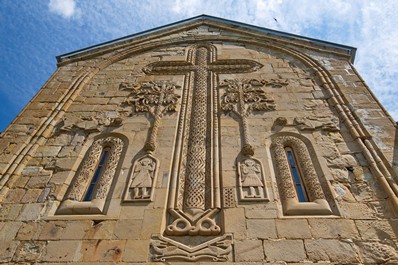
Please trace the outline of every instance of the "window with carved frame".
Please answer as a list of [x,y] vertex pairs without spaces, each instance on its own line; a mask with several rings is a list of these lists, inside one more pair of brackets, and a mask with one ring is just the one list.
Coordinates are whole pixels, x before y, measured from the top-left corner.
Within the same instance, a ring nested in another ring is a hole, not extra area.
[[294,185],[297,196],[299,202],[308,202],[308,197],[305,185],[304,184],[303,179],[302,172],[297,161],[297,159],[293,149],[289,146],[285,146],[285,150],[290,169],[291,175]]
[[109,136],[104,138],[96,139],[88,150],[66,194],[65,198],[61,203],[56,213],[57,214],[103,214],[108,194],[113,180],[116,174],[117,169],[120,162],[124,144],[123,140],[115,136]]
[[306,145],[300,138],[293,135],[280,135],[272,139],[271,150],[273,155],[273,159],[275,163],[275,171],[278,189],[281,198],[283,211],[284,215],[329,215],[333,214],[329,204],[326,198],[312,160]]

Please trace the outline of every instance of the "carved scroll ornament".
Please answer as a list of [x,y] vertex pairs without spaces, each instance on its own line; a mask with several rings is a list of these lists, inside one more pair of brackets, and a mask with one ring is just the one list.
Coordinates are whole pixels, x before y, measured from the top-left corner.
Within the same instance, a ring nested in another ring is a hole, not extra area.
[[180,243],[169,239],[160,235],[159,235],[151,240],[151,248],[152,260],[155,261],[167,262],[170,261],[181,261],[181,260],[190,262],[206,260],[222,262],[223,261],[227,261],[229,255],[232,251],[232,245],[233,239],[231,235],[226,235],[212,239],[212,240],[205,242],[196,246],[191,246]]

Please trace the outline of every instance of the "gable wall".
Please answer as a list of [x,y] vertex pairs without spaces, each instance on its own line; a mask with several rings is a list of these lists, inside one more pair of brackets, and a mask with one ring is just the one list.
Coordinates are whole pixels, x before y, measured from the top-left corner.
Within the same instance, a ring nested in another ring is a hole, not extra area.
[[[23,148],[32,149],[31,155],[27,157],[3,189],[0,229],[0,260],[9,264],[23,261],[54,262],[58,264],[76,264],[119,261],[128,263],[148,261],[151,236],[164,232],[166,224],[166,203],[179,113],[181,106],[179,102],[177,110],[162,117],[157,139],[158,146],[154,154],[160,162],[153,202],[122,202],[125,188],[132,173],[133,161],[139,157],[153,120],[148,114],[134,112],[131,102],[131,91],[121,89],[121,83],[136,84],[165,80],[184,86],[184,75],[146,75],[141,69],[156,61],[186,60],[190,43],[158,48],[132,55],[97,72],[90,78],[78,80],[87,83],[68,101],[68,92],[75,88],[71,82],[88,66],[100,65],[109,55],[62,66],[3,135],[0,144],[2,151],[0,165],[7,170],[7,162],[18,155]],[[382,262],[386,259],[396,259],[398,223],[390,202],[385,200],[385,192],[371,171],[362,151],[337,113],[314,70],[292,56],[270,48],[215,40],[213,44],[217,50],[218,60],[237,59],[249,59],[261,63],[264,67],[254,72],[242,74],[219,74],[217,81],[219,85],[226,79],[249,79],[276,81],[261,87],[267,97],[274,100],[275,110],[255,112],[248,117],[249,137],[257,159],[262,163],[269,201],[244,202],[238,199],[237,161],[242,147],[242,132],[239,116],[220,111],[220,155],[222,174],[222,188],[232,190],[232,203],[223,209],[220,222],[224,232],[233,234],[233,251],[229,255],[230,261],[243,262],[283,262],[325,261],[355,264]],[[309,143],[312,159],[334,214],[330,216],[287,216],[283,214],[281,193],[277,183],[278,175],[271,149],[273,136],[290,134],[299,135]],[[104,215],[81,215],[67,216],[54,214],[64,197],[89,147],[100,135],[124,135],[127,144],[108,196]],[[390,163],[394,155],[392,138],[395,130],[388,118],[348,63],[334,56],[321,57],[319,53],[308,52],[328,70],[337,86],[346,96],[348,106],[356,109],[356,113],[374,136],[374,141]],[[220,35],[216,30],[201,29],[178,34],[178,38],[203,34]],[[40,126],[61,103],[64,111],[56,111],[57,116],[51,120],[53,126]],[[36,139],[36,131],[41,129],[47,134]],[[221,100],[226,88],[219,88]],[[182,87],[174,92],[182,97]],[[228,37],[236,35],[224,33]]]

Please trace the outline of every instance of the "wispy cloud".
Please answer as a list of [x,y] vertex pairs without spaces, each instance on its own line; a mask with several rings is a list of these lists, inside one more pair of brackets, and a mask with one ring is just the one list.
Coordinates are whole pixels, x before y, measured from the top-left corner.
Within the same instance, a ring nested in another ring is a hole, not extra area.
[[325,0],[321,1],[305,0],[142,0],[49,0],[45,1],[17,0],[0,0],[0,33],[7,38],[0,38],[0,77],[0,96],[7,97],[14,108],[7,108],[7,119],[0,119],[0,132],[6,125],[40,88],[44,81],[48,79],[55,67],[54,56],[131,34],[202,14],[210,15],[323,40],[350,45],[358,48],[355,65],[372,90],[394,118],[398,121],[398,105],[395,101],[398,97],[398,20],[394,12],[398,9],[398,0],[373,1],[369,0]]
[[48,5],[49,11],[61,16],[65,18],[70,18],[76,15],[77,13],[78,15],[80,11],[77,7],[76,9],[76,4],[75,0],[50,0]]

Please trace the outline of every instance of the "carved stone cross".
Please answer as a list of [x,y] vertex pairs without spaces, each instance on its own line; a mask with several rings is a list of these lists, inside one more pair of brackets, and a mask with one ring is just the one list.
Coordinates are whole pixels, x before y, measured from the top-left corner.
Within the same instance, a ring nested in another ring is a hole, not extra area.
[[205,210],[206,182],[208,156],[207,148],[210,141],[207,129],[208,123],[207,113],[210,108],[211,100],[210,93],[213,80],[209,77],[211,73],[242,73],[255,71],[263,66],[255,61],[247,60],[216,60],[215,47],[207,44],[194,46],[191,50],[188,61],[162,61],[149,64],[144,70],[145,74],[167,75],[186,74],[190,73],[193,75],[192,94],[192,111],[190,117],[188,145],[186,160],[186,170],[184,200],[184,210],[189,211],[196,212]]

